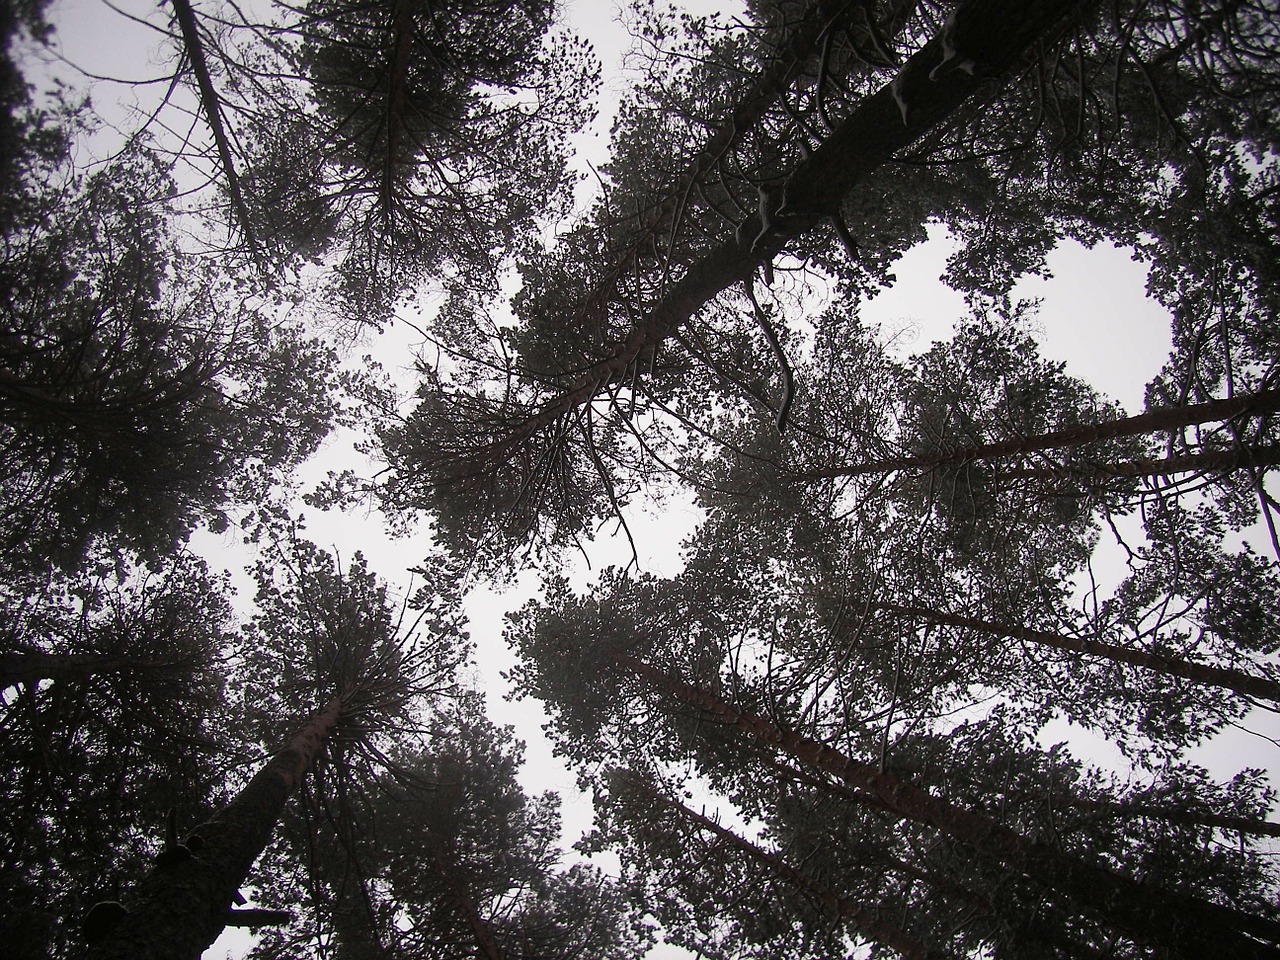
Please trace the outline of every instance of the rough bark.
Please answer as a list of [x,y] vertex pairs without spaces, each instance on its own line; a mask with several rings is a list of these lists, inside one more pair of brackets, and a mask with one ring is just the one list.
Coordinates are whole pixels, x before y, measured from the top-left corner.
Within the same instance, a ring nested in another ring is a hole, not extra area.
[[764,850],[713,820],[690,809],[683,804],[663,794],[633,774],[619,771],[617,775],[628,788],[674,812],[703,830],[714,834],[729,846],[770,870],[811,897],[830,914],[847,922],[865,938],[888,946],[909,960],[943,960],[945,953],[930,948],[881,917],[879,908],[866,906],[854,900],[842,896],[787,862],[777,854]]
[[1023,641],[1058,650],[1094,656],[1194,682],[1226,688],[1238,693],[1280,703],[1280,683],[1268,678],[1233,669],[1194,663],[1183,659],[1159,655],[1137,649],[1015,625],[1000,624],[922,607],[885,603],[871,603],[870,609],[901,615],[938,625],[954,626]]
[[1081,909],[1136,940],[1168,950],[1170,956],[1196,960],[1204,956],[1228,954],[1238,958],[1280,958],[1280,923],[1193,897],[1151,887],[1028,838],[981,813],[959,807],[868,763],[855,760],[830,747],[728,704],[713,694],[671,677],[643,661],[618,652],[610,654],[618,664],[650,682],[659,691],[705,713],[766,746],[877,797],[894,816],[931,826],[957,841],[1060,894]]
[[271,836],[290,796],[294,793],[341,716],[347,698],[338,695],[304,724],[281,751],[274,755],[225,808],[196,830],[203,842],[197,852],[175,862],[158,863],[125,903],[129,911],[102,940],[88,948],[88,960],[198,960],[230,921],[229,912],[236,895]]

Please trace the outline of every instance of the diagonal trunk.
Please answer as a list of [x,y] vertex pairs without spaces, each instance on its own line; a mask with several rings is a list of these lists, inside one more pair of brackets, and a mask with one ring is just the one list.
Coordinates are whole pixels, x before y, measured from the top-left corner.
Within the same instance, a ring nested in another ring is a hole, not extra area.
[[[865,845],[860,845],[860,855],[879,861],[891,870],[929,885],[963,902],[975,916],[994,917],[995,910],[991,902],[954,880],[928,871],[900,859],[885,849],[870,849]],[[824,778],[810,775],[775,758],[767,761],[780,775],[795,783],[802,784],[826,794],[878,811],[892,813],[883,802],[865,791],[852,788],[843,783],[836,783]]]
[[867,906],[842,896],[785,861],[777,854],[764,850],[708,817],[694,812],[683,804],[663,794],[630,772],[617,771],[616,777],[625,787],[670,810],[705,831],[712,833],[734,849],[770,870],[810,896],[828,912],[847,922],[865,938],[885,945],[909,960],[941,960],[945,954],[929,948],[880,916],[880,908]]
[[920,607],[886,603],[871,603],[870,609],[906,616],[937,625],[961,627],[997,636],[1021,640],[1053,649],[1103,658],[1113,662],[1135,666],[1168,676],[1208,685],[1222,687],[1243,695],[1280,703],[1280,682],[1238,670],[1206,665],[1113,644],[1014,625],[999,624],[970,617]]
[[1272,413],[1280,410],[1280,388],[1252,394],[1244,394],[1182,407],[1160,408],[1139,415],[1077,426],[1028,437],[1019,437],[924,455],[890,458],[861,464],[798,472],[793,475],[800,479],[837,478],[887,473],[896,470],[930,469],[946,465],[958,465],[975,461],[1015,457],[1056,449],[1065,449],[1116,438],[1137,436],[1207,423],[1225,421],[1239,416]]
[[505,960],[506,954],[498,943],[491,925],[480,913],[465,883],[460,880],[458,870],[447,855],[440,840],[434,836],[429,836],[427,842],[442,884],[465,922],[474,939],[478,954],[484,960]]
[[175,862],[158,863],[135,889],[126,905],[129,911],[86,955],[93,960],[197,960],[228,924],[231,904],[259,855],[271,840],[277,821],[343,713],[347,697],[335,697],[296,732],[283,749],[273,756],[227,806],[197,830],[203,842],[197,853]]
[[[727,113],[728,118],[710,134],[685,167],[684,171],[666,188],[645,221],[632,233],[628,247],[603,274],[591,291],[583,297],[579,314],[569,325],[578,325],[587,309],[600,308],[616,290],[619,279],[629,272],[644,253],[652,250],[666,229],[677,230],[687,209],[694,204],[693,189],[704,182],[730,152],[747,139],[755,127],[786,94],[814,55],[824,52],[819,70],[827,73],[825,46],[838,27],[852,21],[854,9],[861,9],[866,17],[872,17],[870,0],[810,0],[786,40],[774,53],[771,64]],[[903,30],[916,3],[899,1],[889,12],[883,30],[886,40],[892,40]],[[869,49],[849,63],[854,72],[844,79],[868,71],[877,56]]]
[[1210,827],[1225,831],[1261,836],[1280,837],[1280,823],[1244,817],[1223,815],[1132,801],[1101,801],[1078,798],[1065,798],[1065,803],[1075,809],[1100,812],[1116,818],[1133,819],[1151,819],[1192,827]]
[[877,797],[895,817],[928,825],[982,854],[1066,897],[1083,910],[1140,941],[1168,949],[1170,956],[1194,960],[1228,951],[1237,958],[1280,958],[1280,923],[1203,900],[1147,886],[1026,837],[983,814],[953,804],[870,764],[851,759],[833,748],[730,705],[712,693],[677,680],[645,662],[622,653],[609,654],[621,666],[643,678],[666,695],[706,713],[757,742]]
[[172,0],[175,18],[178,22],[183,41],[183,47],[196,78],[200,101],[212,134],[224,175],[233,213],[238,222],[250,247],[256,249],[257,243],[248,212],[243,199],[237,174],[217,95],[205,57],[195,12],[189,0]]
[[[996,78],[1011,70],[1031,46],[1050,37],[1073,14],[1090,0],[971,0],[963,5],[968,33],[982,37],[982,77],[955,70],[936,82],[927,78],[947,61],[948,44],[941,35],[933,38],[903,65],[894,81],[866,98],[809,157],[796,165],[784,183],[785,214],[753,214],[738,228],[742,236],[758,238],[748,245],[731,236],[692,265],[639,320],[611,357],[584,370],[576,380],[481,451],[470,456],[452,457],[438,468],[443,482],[496,469],[524,442],[594,398],[612,384],[623,382],[637,359],[673,335],[701,306],[732,285],[746,280],[762,264],[770,262],[786,247],[786,238],[809,231],[839,211],[843,198],[901,151],[939,124]],[[910,98],[910,110],[901,110],[903,98]],[[769,230],[765,220],[778,222]]]
[[1123,800],[1101,800],[1075,796],[1056,791],[1049,793],[1020,791],[1004,794],[1009,799],[1035,802],[1093,813],[1116,819],[1147,819],[1196,828],[1212,828],[1228,832],[1258,836],[1280,837],[1280,823],[1249,817],[1218,814],[1207,810],[1173,806],[1154,802],[1156,797],[1149,796]]

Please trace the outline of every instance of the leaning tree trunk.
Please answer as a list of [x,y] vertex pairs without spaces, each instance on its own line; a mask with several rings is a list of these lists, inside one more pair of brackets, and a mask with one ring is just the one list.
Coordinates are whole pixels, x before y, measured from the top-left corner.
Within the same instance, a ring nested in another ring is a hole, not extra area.
[[[926,884],[963,902],[972,915],[985,918],[994,917],[997,913],[991,902],[955,880],[921,868],[905,861],[883,848],[873,848],[860,843],[857,852],[864,862],[874,860],[882,863],[887,869]],[[770,758],[767,762],[779,775],[791,783],[800,784],[834,797],[882,812],[893,813],[884,802],[863,790],[853,788],[842,782],[835,782],[797,769],[777,758]]]
[[[840,0],[810,0],[791,26],[785,40],[747,91],[722,114],[726,119],[712,129],[678,176],[663,187],[636,230],[630,234],[623,252],[607,268],[589,292],[581,297],[578,315],[568,322],[571,327],[582,323],[587,310],[599,310],[616,292],[619,280],[635,268],[642,255],[666,243],[665,231],[678,229],[690,210],[706,202],[700,199],[701,187],[729,153],[750,138],[771,109],[791,92],[792,85],[815,56],[820,57],[818,85],[824,83],[832,67],[827,61],[833,35],[843,27],[850,41],[859,45],[855,55],[844,62],[840,78],[845,85],[872,72],[877,56],[869,29],[858,26],[856,13],[870,14],[869,4],[853,4]],[[904,29],[916,4],[894,3],[880,26],[885,43],[893,43]],[[816,96],[821,110],[825,110],[820,87]]]
[[1218,450],[1204,450],[1163,457],[1114,462],[1098,462],[1086,461],[1054,465],[1014,467],[1002,470],[1000,476],[1005,479],[1028,479],[1049,481],[1078,480],[1086,484],[1098,484],[1113,478],[1169,478],[1183,474],[1223,474],[1238,470],[1280,466],[1280,445],[1264,444],[1256,446],[1241,446]]
[[437,870],[439,878],[451,902],[463,919],[473,940],[478,956],[486,960],[505,960],[506,954],[500,945],[491,924],[481,913],[456,864],[452,863],[438,837],[429,834],[424,841]]
[[1280,923],[1207,901],[1146,885],[1027,837],[983,814],[955,805],[870,764],[854,760],[833,748],[730,705],[712,693],[677,680],[642,660],[618,652],[608,653],[620,665],[648,681],[661,692],[707,714],[764,745],[875,796],[893,816],[931,826],[988,858],[1061,894],[1088,913],[1138,941],[1167,949],[1168,956],[1196,960],[1206,956],[1231,956],[1235,958],[1280,958]]
[[1280,823],[1247,817],[1224,815],[1211,812],[1136,801],[1104,801],[1073,797],[1056,799],[1082,811],[1095,812],[1119,819],[1151,819],[1173,824],[1197,828],[1210,828],[1228,832],[1280,838]]
[[179,27],[187,60],[196,78],[200,102],[214,140],[219,160],[223,168],[225,183],[233,215],[238,222],[250,247],[257,248],[257,242],[247,207],[243,198],[227,132],[223,120],[221,101],[213,85],[212,75],[206,60],[196,14],[189,0],[173,0],[174,15]]
[[[1000,78],[1026,65],[1026,53],[1038,43],[1051,41],[1073,14],[1091,5],[1092,0],[968,0],[957,8],[957,25],[930,40],[903,64],[894,80],[865,98],[837,128],[786,176],[777,210],[764,209],[747,217],[734,233],[697,260],[648,308],[609,357],[589,367],[526,418],[509,424],[488,443],[472,446],[426,465],[430,482],[444,486],[500,470],[522,445],[615,385],[627,381],[638,359],[671,338],[698,310],[724,290],[751,277],[755,270],[781,254],[791,238],[811,231],[839,212],[843,199],[896,156]],[[976,63],[973,72],[944,69],[956,59],[953,34],[958,30],[973,42],[963,53]]]
[[946,955],[940,951],[929,948],[881,915],[881,908],[867,906],[839,894],[774,853],[764,850],[715,821],[690,809],[683,804],[663,794],[634,774],[626,771],[615,771],[615,781],[651,802],[661,805],[705,831],[712,833],[741,854],[762,865],[811,898],[830,914],[848,923],[864,938],[887,946],[908,960],[942,960]]
[[253,925],[232,911],[232,904],[258,856],[269,843],[282,812],[342,715],[348,697],[340,694],[310,718],[233,799],[229,805],[196,830],[201,840],[198,849],[167,849],[148,876],[142,880],[124,906],[127,911],[88,949],[88,960],[197,960],[228,924]]
[[[887,473],[898,470],[933,469],[942,466],[1016,457],[1057,449],[1067,449],[1116,438],[1136,436],[1232,419],[1238,416],[1271,413],[1280,410],[1280,388],[1179,407],[1161,408],[1133,416],[1078,425],[1037,435],[1013,438],[920,455],[889,458],[858,464],[794,472],[796,479],[839,478]],[[1252,462],[1246,453],[1238,458],[1244,466]],[[1258,455],[1265,458],[1267,448],[1262,448]]]
[[939,626],[954,626],[1002,637],[1020,640],[1057,650],[1093,656],[1192,682],[1225,688],[1240,694],[1280,703],[1280,683],[1265,677],[1234,669],[1206,665],[1109,643],[1014,625],[994,623],[966,616],[921,607],[886,603],[871,603],[870,609],[906,616]]

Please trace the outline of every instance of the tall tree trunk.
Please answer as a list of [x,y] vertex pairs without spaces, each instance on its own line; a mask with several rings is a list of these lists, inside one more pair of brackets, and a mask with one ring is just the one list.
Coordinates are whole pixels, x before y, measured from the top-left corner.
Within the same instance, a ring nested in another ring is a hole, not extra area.
[[767,868],[810,896],[831,914],[847,922],[865,938],[888,946],[909,960],[942,960],[944,953],[931,949],[893,924],[880,917],[880,910],[842,896],[785,861],[778,854],[765,851],[713,820],[695,812],[676,800],[665,795],[630,772],[616,771],[616,781],[638,794],[665,807],[705,831],[712,833],[734,849]]
[[729,705],[714,694],[671,677],[643,661],[619,652],[609,653],[618,664],[650,682],[659,691],[705,713],[766,746],[877,797],[897,817],[925,824],[1059,893],[1090,914],[1139,941],[1169,949],[1170,955],[1191,960],[1227,954],[1237,958],[1280,958],[1280,923],[1192,897],[1150,887],[1025,837],[985,815],[955,805],[867,763],[857,761],[828,746]]
[[172,0],[174,12],[183,39],[183,49],[196,79],[200,102],[215,142],[216,149],[223,171],[234,219],[238,222],[250,248],[256,251],[257,242],[250,217],[242,195],[240,185],[223,119],[220,103],[204,53],[204,49],[195,12],[189,0]]
[[1058,650],[1100,657],[1115,662],[1139,667],[1168,676],[1232,690],[1243,695],[1280,703],[1280,682],[1238,670],[1205,665],[1103,642],[1014,625],[1000,624],[960,615],[920,607],[887,603],[871,603],[869,609],[902,615],[933,624],[961,627],[997,636],[1021,640]]
[[[791,170],[782,192],[785,211],[753,213],[737,231],[753,241],[740,243],[733,235],[689,266],[680,279],[664,287],[663,295],[647,310],[610,357],[591,366],[529,416],[508,426],[486,446],[450,456],[430,465],[435,481],[446,483],[499,469],[520,445],[612,386],[625,381],[637,360],[673,335],[693,314],[725,289],[750,277],[761,264],[771,262],[786,246],[788,238],[811,230],[839,211],[843,198],[894,157],[1015,66],[1033,45],[1049,38],[1075,12],[1093,0],[970,0],[962,5],[967,35],[980,39],[981,50],[968,51],[980,64],[974,75],[955,69],[936,82],[929,76],[949,60],[951,38],[936,36],[904,63],[894,81],[866,98],[810,155]],[[909,99],[910,110],[900,106]]]
[[1206,423],[1224,421],[1238,416],[1272,413],[1280,409],[1280,388],[1252,394],[1244,394],[1182,407],[1162,408],[1134,416],[1076,426],[1029,437],[1019,437],[924,455],[881,459],[866,463],[799,472],[793,476],[804,479],[851,477],[911,469],[930,469],[942,466],[1019,456],[1055,449],[1071,448],[1105,440],[1171,430]]
[[400,157],[400,145],[404,129],[405,105],[409,66],[409,56],[413,46],[416,26],[410,0],[394,0],[390,28],[392,36],[391,58],[387,71],[388,76],[386,150],[380,185],[381,214],[389,225],[393,224],[396,174],[405,166]]
[[322,710],[312,716],[279,753],[275,754],[225,808],[196,830],[203,841],[198,851],[186,858],[157,864],[125,903],[128,911],[102,939],[88,950],[88,960],[198,960],[232,918],[229,909],[259,855],[269,842],[289,797],[295,792],[341,716],[346,702],[346,694],[334,697]]
[[[859,846],[860,856],[882,862],[887,868],[932,886],[964,903],[974,915],[984,917],[994,916],[996,912],[991,902],[953,879],[930,872],[900,859],[886,850],[874,848],[864,844]],[[806,785],[825,794],[872,809],[893,814],[884,802],[869,793],[797,769],[777,758],[771,758],[768,762],[780,775],[793,783]]]
[[33,685],[42,680],[62,681],[87,678],[95,675],[132,672],[141,674],[180,670],[184,665],[182,661],[169,661],[108,654],[59,654],[40,651],[0,653],[0,690],[19,684]]
[[[603,274],[592,290],[582,297],[578,316],[569,323],[577,328],[587,310],[600,309],[615,292],[618,280],[632,269],[641,255],[651,250],[665,229],[677,230],[688,208],[698,202],[694,187],[703,183],[733,149],[740,145],[790,88],[816,54],[821,54],[818,101],[821,105],[820,87],[831,68],[827,60],[827,49],[836,30],[858,22],[853,12],[860,9],[865,17],[874,18],[872,0],[810,0],[754,84],[726,113],[727,119],[711,132],[680,175],[666,187],[645,220],[632,233],[627,248]],[[847,59],[843,82],[871,71],[878,57],[866,29],[861,26],[846,31],[851,40],[864,36],[858,56]],[[916,3],[898,0],[880,25],[887,43],[896,39],[908,21]]]

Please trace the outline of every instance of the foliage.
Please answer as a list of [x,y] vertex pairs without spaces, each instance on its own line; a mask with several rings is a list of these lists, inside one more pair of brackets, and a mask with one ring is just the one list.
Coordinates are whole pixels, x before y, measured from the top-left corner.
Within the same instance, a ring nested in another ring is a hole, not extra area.
[[224,700],[225,657],[233,636],[227,584],[194,556],[183,553],[153,570],[102,563],[96,569],[3,590],[5,633],[0,650],[7,668],[17,659],[33,665],[33,676],[14,682],[7,669],[1,711],[6,778],[0,797],[4,830],[0,845],[6,910],[4,932],[13,956],[36,957],[66,950],[80,940],[76,921],[97,899],[114,898],[137,877],[139,864],[157,851],[164,837],[166,811],[176,806],[188,822],[197,822],[217,792],[218,770],[230,751],[229,717]]
[[224,530],[230,505],[259,502],[319,445],[338,414],[336,358],[329,347],[249,300],[235,303],[233,285],[179,252],[170,227],[173,181],[156,156],[136,149],[86,178],[59,183],[67,171],[61,164],[43,171],[50,183],[26,183],[22,219],[8,230],[0,270],[6,333],[0,352],[0,443],[4,451],[4,511],[0,533],[9,567],[16,570],[49,562],[72,569],[80,564],[96,538],[155,559],[166,555],[202,522]]
[[[467,693],[441,712],[430,743],[415,747],[400,746],[389,773],[346,800],[358,806],[358,816],[335,823],[319,790],[307,793],[296,817],[287,824],[280,871],[311,892],[312,909],[289,929],[267,938],[257,947],[257,955],[272,956],[332,929],[336,955],[449,957],[462,951],[486,955],[620,958],[637,956],[645,929],[606,876],[586,865],[557,870],[558,800],[553,794],[527,797],[516,778],[523,748],[508,729],[496,728],[484,718],[480,695]],[[278,873],[269,885],[279,889],[282,878]],[[327,775],[317,771],[317,789]]]
[[[258,934],[259,957],[640,956],[655,937],[705,956],[1198,956],[1209,944],[1257,958],[1280,951],[1270,787],[1260,770],[1214,775],[1187,759],[1187,749],[1278,706],[1277,357],[1278,15],[1273,0],[852,0],[756,0],[708,17],[638,0],[623,12],[633,43],[607,158],[583,186],[569,155],[598,98],[599,66],[552,0],[325,0],[257,6],[174,0],[148,13],[169,55],[155,108],[117,123],[73,91],[29,88],[21,57],[51,35],[39,1],[0,14],[0,601],[5,611],[1,708],[11,769],[0,863],[27,953],[66,953],[75,934],[52,913],[84,911],[84,891],[129,892],[130,922],[198,887],[201,934],[220,928],[236,884],[294,912],[293,922]],[[1014,290],[1066,239],[1127,247],[1148,269],[1150,296],[1170,313],[1173,351],[1132,414],[1043,351],[1035,305]],[[534,567],[542,584],[508,624],[514,693],[544,702],[554,749],[596,799],[597,825],[572,864],[560,853],[558,799],[521,786],[522,746],[468,689],[467,591]],[[307,493],[307,507],[377,510],[347,525],[385,521],[424,557],[407,588],[384,582],[364,554],[340,555],[299,539],[298,472],[337,427],[364,457]],[[967,304],[951,335],[908,357],[862,317],[909,250],[942,227],[955,244],[944,278]],[[169,871],[139,867],[168,805],[204,812],[221,798],[212,769],[287,742],[208,824],[208,847]],[[257,589],[234,633],[225,588],[184,546],[195,530],[226,531],[244,529]],[[669,576],[640,572],[639,513],[694,502],[700,519]],[[1050,743],[1064,720],[1120,752],[1111,771]],[[390,330],[410,346],[389,378],[348,348]],[[610,532],[629,542],[633,563],[580,576]],[[106,159],[88,148],[112,124],[124,134]]]

